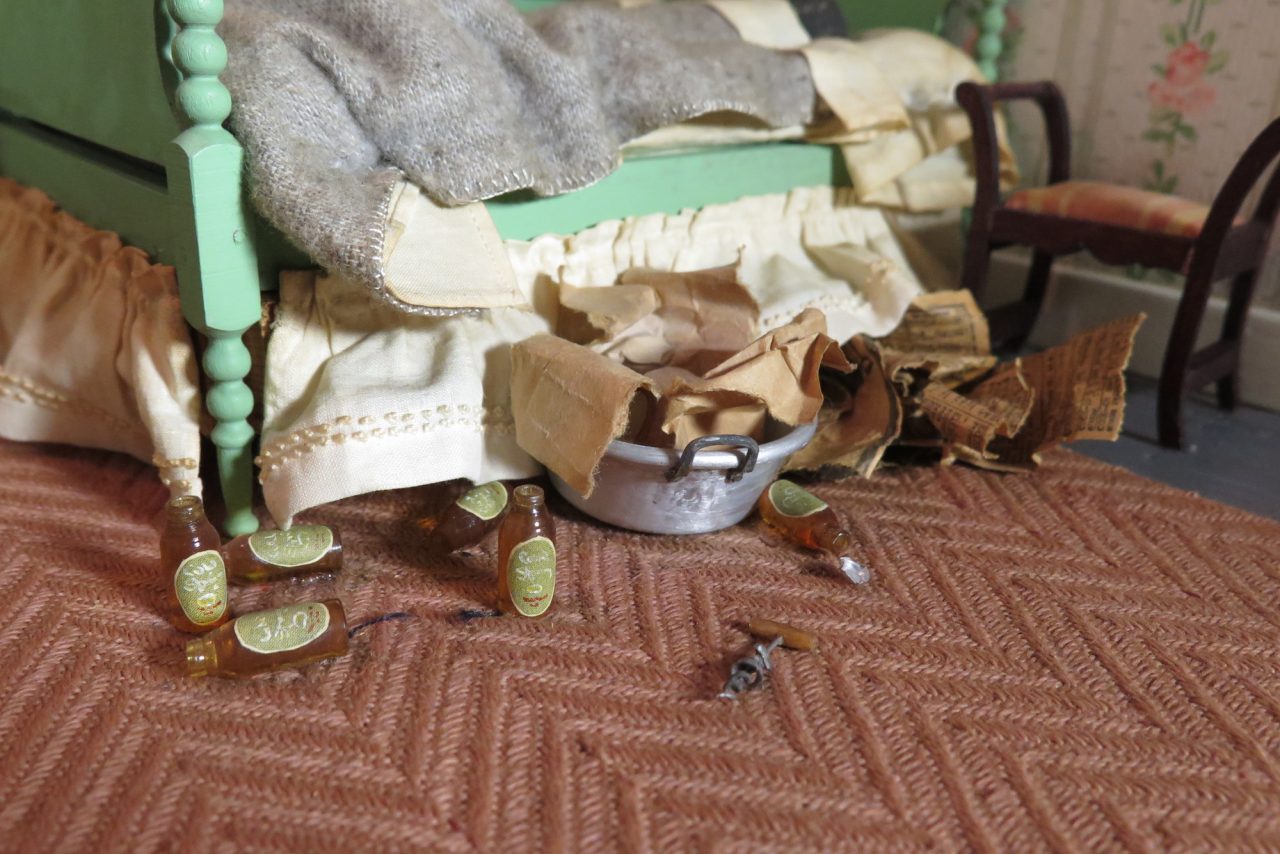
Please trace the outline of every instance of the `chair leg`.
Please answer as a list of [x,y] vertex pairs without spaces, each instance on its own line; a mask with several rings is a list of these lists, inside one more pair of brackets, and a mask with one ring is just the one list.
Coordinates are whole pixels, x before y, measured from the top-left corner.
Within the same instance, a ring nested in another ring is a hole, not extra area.
[[972,217],[968,225],[968,234],[966,240],[966,248],[961,276],[960,287],[969,290],[978,304],[982,307],[986,294],[990,263],[990,233],[989,224],[976,217]]
[[1205,308],[1210,295],[1211,283],[1207,274],[1186,281],[1166,347],[1166,353],[1159,381],[1157,410],[1158,418],[1158,436],[1160,444],[1170,449],[1181,449],[1183,445],[1183,426],[1182,407],[1187,378],[1187,372],[1194,350]]
[[1003,348],[1012,351],[1020,350],[1026,342],[1038,318],[1052,270],[1055,256],[1036,250],[1034,254],[1025,285],[1018,325],[1004,341]]
[[[1261,265],[1258,269],[1238,275],[1232,282],[1227,310],[1224,319],[1221,340],[1233,342],[1239,347],[1242,343],[1244,328],[1250,303],[1261,275]],[[1233,410],[1237,405],[1239,394],[1239,379],[1240,369],[1238,364],[1231,374],[1217,381],[1217,395],[1219,406],[1226,410]]]
[[253,408],[253,393],[244,381],[250,369],[250,355],[242,340],[245,330],[233,331],[204,329],[209,341],[202,360],[205,372],[213,382],[205,398],[209,411],[216,421],[211,437],[217,451],[219,478],[227,514],[224,530],[232,536],[255,532],[259,523],[252,509],[253,485],[253,430],[247,419]]
[[1216,382],[1216,395],[1219,407],[1226,411],[1234,411],[1237,405],[1239,397],[1239,379],[1240,375],[1239,366],[1230,374]]
[[1159,444],[1167,448],[1178,450],[1182,449],[1183,435],[1182,400],[1185,378],[1185,363],[1180,371],[1170,367],[1168,357],[1162,371],[1159,384],[1157,407],[1157,427]]

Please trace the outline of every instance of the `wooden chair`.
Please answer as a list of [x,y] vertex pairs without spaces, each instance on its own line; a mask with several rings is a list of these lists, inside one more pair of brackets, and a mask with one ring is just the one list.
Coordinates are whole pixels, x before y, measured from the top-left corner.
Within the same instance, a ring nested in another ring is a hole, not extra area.
[[[1272,122],[1248,147],[1209,206],[1132,188],[1070,180],[1070,132],[1066,103],[1059,88],[1051,82],[980,85],[965,82],[957,88],[957,98],[972,123],[977,187],[961,283],[981,302],[986,288],[991,250],[1010,245],[1025,245],[1035,249],[1023,299],[990,311],[992,340],[1014,348],[1023,344],[1038,315],[1055,257],[1085,250],[1107,264],[1136,264],[1185,274],[1185,284],[1167,346],[1159,385],[1158,430],[1161,445],[1181,448],[1183,393],[1216,381],[1218,402],[1225,409],[1234,409],[1238,396],[1241,340],[1248,308],[1260,274],[1280,203],[1280,169],[1271,175],[1250,218],[1239,217],[1244,200],[1280,154],[1280,118]],[[1046,123],[1050,158],[1048,187],[1021,191],[1001,200],[994,111],[997,101],[1034,100]],[[1231,278],[1229,302],[1219,340],[1200,350],[1193,349],[1213,283]]]

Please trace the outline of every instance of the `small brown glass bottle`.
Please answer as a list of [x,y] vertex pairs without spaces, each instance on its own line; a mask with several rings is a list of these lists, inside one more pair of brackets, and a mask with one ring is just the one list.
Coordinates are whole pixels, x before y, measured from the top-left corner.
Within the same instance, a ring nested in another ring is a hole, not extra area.
[[498,609],[505,613],[533,617],[545,616],[552,605],[556,581],[556,555],[554,521],[545,503],[544,491],[536,485],[521,485],[514,490],[511,511],[503,521],[499,531],[498,564]]
[[296,525],[287,530],[266,530],[238,537],[225,544],[222,551],[230,581],[239,583],[265,581],[305,573],[338,571],[342,564],[342,545],[337,530],[321,525]]
[[200,498],[188,495],[171,499],[165,507],[165,524],[160,543],[160,566],[165,585],[168,616],[175,627],[186,632],[203,632],[220,626],[230,618],[225,563],[220,551],[220,536],[207,519]]
[[229,624],[187,643],[186,650],[188,676],[246,677],[284,668],[299,667],[326,658],[341,656],[347,652],[348,638],[344,608],[339,600],[329,600],[291,605],[271,610],[241,615]]
[[478,543],[499,526],[508,509],[509,494],[506,485],[498,480],[473,487],[445,509],[438,517],[421,520],[419,524],[429,532],[427,543],[429,549],[438,554],[450,553]]
[[860,584],[869,580],[869,571],[846,554],[852,543],[850,535],[842,526],[834,510],[817,497],[790,481],[779,478],[760,497],[758,505],[762,520],[789,540],[804,547],[823,552],[839,561],[841,571],[853,582]]

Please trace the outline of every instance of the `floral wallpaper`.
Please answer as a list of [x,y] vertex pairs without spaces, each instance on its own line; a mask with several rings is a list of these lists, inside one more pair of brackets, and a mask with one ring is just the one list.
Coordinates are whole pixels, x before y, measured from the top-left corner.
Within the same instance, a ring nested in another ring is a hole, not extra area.
[[1168,163],[1180,148],[1195,148],[1200,137],[1195,121],[1210,117],[1217,98],[1217,90],[1211,78],[1226,68],[1229,53],[1217,46],[1217,31],[1205,26],[1206,7],[1221,5],[1224,0],[1167,0],[1172,7],[1186,7],[1185,17],[1176,22],[1166,21],[1160,27],[1161,38],[1170,49],[1164,61],[1150,66],[1156,77],[1146,88],[1150,108],[1148,127],[1142,136],[1144,140],[1161,144],[1162,149],[1152,161],[1149,173],[1143,182],[1146,188],[1166,193],[1177,193],[1179,178]]
[[[1245,147],[1280,110],[1280,0],[1010,0],[1005,39],[1013,49],[1001,59],[1002,79],[1055,79],[1067,94],[1073,129],[1073,171],[1076,177],[1123,183],[1210,202]],[[1015,108],[1010,117],[1016,147],[1027,176],[1043,176],[1045,157],[1041,126],[1034,109]],[[946,33],[960,45],[973,40],[981,0],[953,0],[947,12]],[[1280,308],[1280,262],[1276,257],[1258,295],[1258,303]],[[1153,281],[1174,279],[1141,271],[1130,271]],[[1273,256],[1280,256],[1280,236],[1273,244]]]

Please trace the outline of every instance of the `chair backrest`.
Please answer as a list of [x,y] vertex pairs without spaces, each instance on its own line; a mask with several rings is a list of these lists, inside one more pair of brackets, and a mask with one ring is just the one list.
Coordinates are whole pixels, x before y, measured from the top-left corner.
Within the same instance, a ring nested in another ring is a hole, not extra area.
[[1204,266],[1211,271],[1217,261],[1219,249],[1226,234],[1236,225],[1239,214],[1246,200],[1269,169],[1274,169],[1260,196],[1249,223],[1253,233],[1250,239],[1259,241],[1258,252],[1264,248],[1271,235],[1280,206],[1280,167],[1275,167],[1280,155],[1280,116],[1271,122],[1250,144],[1241,156],[1216,195],[1197,241],[1195,264]]
[[[1277,117],[1250,143],[1224,182],[1214,200],[1205,229],[1209,229],[1216,217],[1222,220],[1225,230],[1235,221],[1246,199],[1266,172],[1275,165],[1280,155],[1280,117]],[[1267,224],[1274,223],[1280,204],[1280,167],[1272,174],[1250,219]]]

